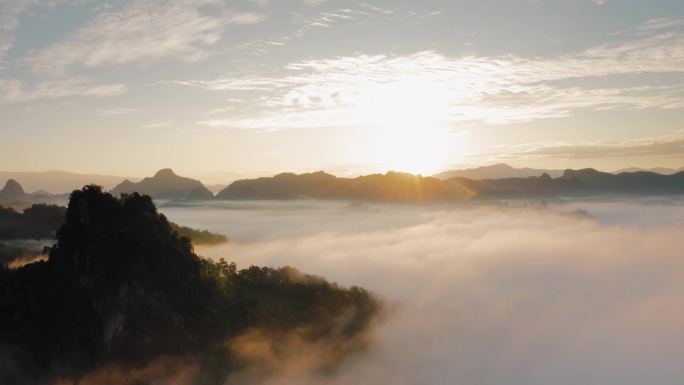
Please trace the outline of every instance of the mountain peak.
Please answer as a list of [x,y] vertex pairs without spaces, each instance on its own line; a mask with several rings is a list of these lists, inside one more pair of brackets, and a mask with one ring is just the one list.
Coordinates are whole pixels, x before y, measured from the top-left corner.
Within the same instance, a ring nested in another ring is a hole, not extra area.
[[17,181],[13,179],[8,179],[2,191],[3,194],[14,196],[21,196],[25,195],[25,192],[23,188]]
[[175,177],[177,176],[171,168],[166,168],[158,171],[154,176],[154,178],[158,178]]

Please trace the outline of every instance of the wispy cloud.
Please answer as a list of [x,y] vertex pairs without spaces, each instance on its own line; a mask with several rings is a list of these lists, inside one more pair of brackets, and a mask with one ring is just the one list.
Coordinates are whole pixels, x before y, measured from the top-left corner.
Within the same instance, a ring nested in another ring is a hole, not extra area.
[[45,99],[80,96],[95,97],[99,98],[124,94],[128,91],[125,84],[94,84],[86,80],[78,78],[68,79],[42,82],[32,86],[28,86],[23,82],[19,80],[8,80],[0,79],[0,97],[3,102],[11,103],[16,102],[26,102],[41,99]]
[[41,0],[0,0],[0,60],[2,60],[6,54],[14,45],[14,39],[13,32],[20,24],[20,16],[29,10],[31,6],[40,5],[53,8],[59,5],[70,4],[79,4],[88,0],[51,0],[47,1]]
[[124,108],[116,107],[112,107],[114,108],[99,109],[98,112],[101,116],[108,116],[123,115],[142,111],[139,109]]
[[[61,73],[72,66],[91,67],[153,61],[164,59],[192,62],[205,58],[207,54],[207,47],[218,42],[227,28],[232,25],[250,24],[257,23],[265,19],[263,14],[244,12],[236,12],[226,8],[223,2],[216,0],[200,0],[196,1],[182,0],[163,1],[159,0],[135,0],[121,6],[116,6],[104,10],[89,23],[65,40],[41,50],[25,60],[34,71],[44,73]],[[207,14],[201,12],[201,6],[213,6],[217,11]]]
[[684,160],[684,138],[680,137],[674,138],[650,138],[630,141],[583,143],[572,144],[568,143],[546,144],[537,144],[531,150],[500,156],[501,159],[508,159],[523,158],[532,159],[549,158],[575,160],[580,159],[590,159],[622,157],[650,157],[673,158]]
[[167,127],[173,124],[175,122],[173,121],[163,121],[165,122],[151,123],[142,125],[143,128],[156,128]]
[[[286,75],[275,77],[233,75],[210,81],[188,81],[178,83],[216,91],[256,91],[260,98],[254,101],[263,112],[246,117],[236,116],[199,122],[214,127],[269,129],[293,127],[306,127],[404,123],[432,121],[451,122],[473,121],[500,124],[546,118],[564,117],[580,109],[596,109],[684,108],[684,35],[677,32],[659,32],[634,40],[594,47],[585,51],[554,58],[529,58],[511,55],[491,57],[474,56],[450,57],[431,51],[402,56],[368,55],[296,62],[285,67]],[[647,77],[651,73],[671,78],[668,82],[653,83]],[[616,77],[626,81],[612,86],[608,79]]]

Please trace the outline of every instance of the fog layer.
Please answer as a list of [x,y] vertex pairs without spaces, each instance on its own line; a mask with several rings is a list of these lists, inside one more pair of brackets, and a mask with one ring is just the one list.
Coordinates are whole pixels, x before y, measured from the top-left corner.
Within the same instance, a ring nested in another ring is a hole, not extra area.
[[[548,209],[497,207],[417,207],[367,206],[305,202],[286,203],[250,202],[208,208],[162,209],[174,222],[224,233],[234,241],[225,246],[198,249],[198,254],[235,261],[241,269],[253,265],[291,265],[309,273],[321,275],[345,285],[361,285],[398,304],[392,314],[376,331],[376,342],[367,355],[350,360],[343,370],[324,378],[299,372],[297,378],[271,379],[267,383],[281,383],[502,384],[681,384],[684,380],[684,290],[682,250],[684,246],[683,206],[676,202],[577,202],[550,205]],[[586,207],[592,218],[564,213]]]

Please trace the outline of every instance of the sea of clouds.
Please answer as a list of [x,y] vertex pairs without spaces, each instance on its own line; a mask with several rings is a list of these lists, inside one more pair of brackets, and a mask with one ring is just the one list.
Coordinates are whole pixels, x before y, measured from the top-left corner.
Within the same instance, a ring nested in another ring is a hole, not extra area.
[[308,201],[274,202],[222,202],[188,208],[161,207],[161,211],[176,223],[226,234],[232,242],[221,246],[196,248],[199,255],[236,262],[239,267],[288,265],[345,285],[361,285],[385,299],[392,310],[373,330],[373,344],[366,353],[349,358],[338,371],[326,374],[292,369],[305,367],[306,355],[296,352],[270,377],[234,378],[228,383],[291,384],[487,384],[525,385],[572,384],[684,384],[684,268],[684,205],[681,200],[653,199],[649,200],[563,201],[514,207],[509,205],[400,206]]

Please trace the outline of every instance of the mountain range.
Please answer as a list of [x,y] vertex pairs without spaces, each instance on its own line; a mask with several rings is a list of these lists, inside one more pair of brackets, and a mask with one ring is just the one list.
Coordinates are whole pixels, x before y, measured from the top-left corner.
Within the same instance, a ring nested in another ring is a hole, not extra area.
[[[354,178],[340,178],[322,171],[302,174],[282,173],[271,177],[237,180],[219,191],[216,196],[198,180],[177,175],[170,169],[162,169],[153,176],[145,178],[137,182],[127,179],[115,186],[110,192],[115,195],[137,191],[157,199],[168,200],[257,200],[316,199],[373,201],[399,203],[419,203],[495,199],[528,199],[562,197],[615,196],[638,196],[672,194],[684,194],[684,171],[667,174],[639,170],[614,174],[591,169],[571,170],[517,169],[504,164],[446,172],[429,177],[398,172],[365,175]],[[67,200],[67,194],[53,195],[40,190],[29,195],[18,181],[11,178],[0,192],[0,205],[18,208],[27,207],[33,203],[57,203]],[[88,181],[86,185],[97,183]]]
[[562,176],[554,178],[547,173],[536,176],[477,180],[464,177],[454,177],[443,180],[432,177],[425,177],[402,173],[392,172],[362,176],[355,178],[339,178],[323,172],[304,174],[280,174],[273,177],[236,181],[217,194],[216,200],[283,199],[311,198],[320,199],[346,199],[404,203],[415,203],[499,199],[524,199],[601,196],[638,196],[684,194],[684,171],[669,175],[643,171],[614,174],[602,172],[593,169],[571,170],[563,170]]
[[501,163],[493,165],[466,169],[451,170],[432,175],[435,177],[444,180],[455,177],[463,177],[476,180],[487,179],[516,178],[521,178],[535,176],[539,176],[545,173],[555,178],[562,176],[564,170],[555,169],[515,168],[506,164]]

